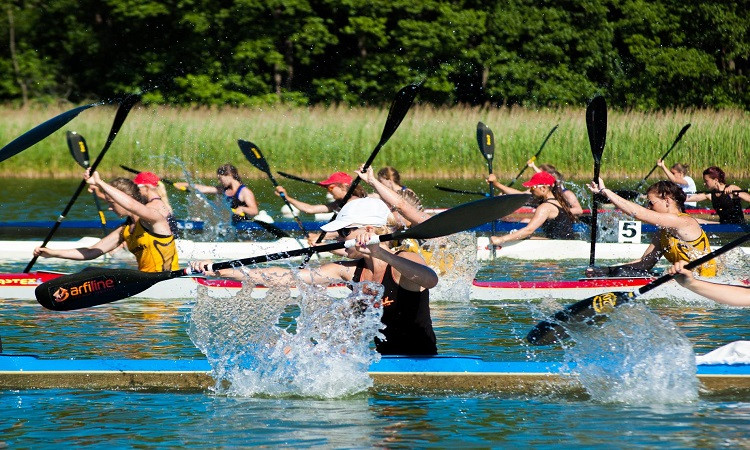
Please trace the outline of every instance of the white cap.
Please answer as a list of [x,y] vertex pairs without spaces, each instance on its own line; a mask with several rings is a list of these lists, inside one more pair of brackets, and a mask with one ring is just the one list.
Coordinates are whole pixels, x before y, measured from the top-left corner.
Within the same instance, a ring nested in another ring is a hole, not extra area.
[[354,225],[366,225],[381,226],[386,224],[390,211],[387,205],[381,200],[376,198],[367,197],[349,201],[347,204],[342,207],[335,220],[321,226],[321,230],[328,232],[334,231]]

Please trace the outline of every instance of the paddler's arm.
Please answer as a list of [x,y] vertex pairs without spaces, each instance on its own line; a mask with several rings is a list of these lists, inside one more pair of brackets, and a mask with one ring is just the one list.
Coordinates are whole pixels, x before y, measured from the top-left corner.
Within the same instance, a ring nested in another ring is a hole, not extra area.
[[121,242],[121,235],[122,227],[119,227],[110,233],[95,244],[89,247],[72,249],[52,249],[45,247],[36,247],[33,252],[34,256],[38,256],[48,258],[52,257],[73,260],[91,260],[96,258],[117,248]]
[[521,191],[511,187],[503,185],[503,184],[498,182],[495,174],[489,174],[486,181],[492,185],[497,188],[505,194],[515,194],[524,193],[527,191]]
[[360,171],[355,174],[358,175],[375,189],[380,198],[392,208],[392,211],[396,210],[402,214],[404,218],[410,222],[410,225],[415,225],[421,223],[430,218],[430,215],[418,209],[411,204],[403,197],[379,181],[374,174],[372,167],[369,167],[363,174],[361,171],[364,165],[360,167]]
[[280,186],[276,186],[275,191],[276,195],[284,194],[289,202],[295,207],[304,213],[309,214],[320,214],[327,213],[333,211],[333,205],[335,205],[335,202],[330,204],[322,205],[313,205],[302,201],[292,197],[288,194],[284,187],[279,185]]
[[420,291],[434,287],[439,281],[437,274],[425,263],[423,258],[419,254],[412,252],[404,252],[396,254],[385,248],[381,244],[363,245],[361,244],[368,242],[372,235],[365,233],[356,238],[360,241],[356,249],[361,253],[383,261],[392,267],[394,280],[403,288],[412,291]]
[[195,273],[202,273],[208,276],[238,280],[254,284],[259,284],[271,286],[294,285],[299,278],[305,282],[325,284],[338,280],[345,280],[347,271],[346,264],[338,263],[328,263],[315,270],[303,269],[296,271],[296,276],[287,268],[280,267],[252,268],[247,267],[223,269],[216,271],[206,271],[207,266],[211,264],[210,260],[190,261],[190,268]]
[[720,303],[732,306],[750,306],[750,286],[740,286],[715,283],[695,279],[693,273],[684,267],[689,262],[683,261],[679,261],[672,266],[666,271],[670,274],[676,275],[675,279],[678,283],[696,293],[710,299]]
[[499,246],[507,242],[523,240],[531,236],[537,229],[543,225],[548,218],[551,211],[555,207],[547,203],[543,203],[537,207],[534,214],[526,226],[512,233],[501,236],[491,236],[490,238],[492,245]]

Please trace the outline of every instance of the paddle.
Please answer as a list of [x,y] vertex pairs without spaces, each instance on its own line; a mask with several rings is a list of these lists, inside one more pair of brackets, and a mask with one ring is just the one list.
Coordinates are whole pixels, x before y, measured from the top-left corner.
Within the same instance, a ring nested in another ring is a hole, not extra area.
[[[610,292],[585,299],[573,304],[553,315],[554,322],[550,320],[541,321],[529,332],[526,338],[531,345],[548,345],[568,337],[561,323],[578,322],[585,322],[590,325],[594,324],[598,316],[603,316],[612,311],[614,307],[627,303],[655,288],[673,279],[676,275],[668,274],[662,276],[633,292]],[[709,253],[685,265],[686,269],[691,270],[740,245],[750,239],[750,232],[724,246]]]
[[[170,185],[176,189],[186,192],[190,192],[190,189],[186,187],[176,186],[176,182],[173,181],[165,178],[160,177],[160,181],[168,185]],[[120,165],[121,168],[131,173],[138,174],[142,172],[133,168],[124,165]]]
[[[121,101],[108,137],[106,143],[93,163],[90,167],[91,171],[95,171],[101,160],[111,145],[132,108],[140,99],[140,95],[132,94]],[[72,207],[76,200],[87,184],[85,180],[81,180],[79,186],[48,234],[40,247],[45,247],[61,224]],[[38,257],[34,256],[24,270],[24,273],[28,273],[35,263]]]
[[[555,132],[559,125],[555,125],[548,134],[538,150],[530,159],[530,161],[536,161],[537,158],[542,151],[550,137]],[[520,171],[510,182],[507,186],[512,186],[525,171],[528,167],[528,162]]]
[[[67,144],[71,154],[76,162],[84,169],[88,169],[90,165],[89,154],[85,139],[80,135],[75,132],[68,131],[66,135]],[[97,209],[100,220],[100,223],[105,236],[106,234],[106,218],[99,201],[98,197],[95,193],[91,193]]]
[[[487,162],[489,176],[493,174],[493,163],[495,143],[493,132],[484,124],[480,121],[477,125],[477,141],[480,152]],[[489,182],[489,197],[494,197],[494,184]],[[490,249],[491,257],[495,258],[495,245],[491,244]],[[494,220],[491,225],[491,232],[493,236],[496,232],[496,225]]]
[[433,186],[439,190],[447,192],[463,194],[471,195],[475,195],[483,197],[490,197],[490,194],[483,192],[462,190],[444,187],[437,185]]
[[[279,185],[271,172],[268,163],[257,146],[251,142],[242,140],[238,140],[238,144],[241,151],[247,160],[254,166],[266,174],[274,187],[275,188],[279,186]],[[295,213],[293,207],[283,192],[280,192],[280,196],[289,209],[295,221],[302,232],[306,235],[307,231],[301,221]]]
[[[681,129],[674,141],[672,145],[666,152],[661,159],[663,162],[669,154],[675,147],[680,141],[687,130],[692,126],[689,122]],[[640,181],[635,189],[636,191],[640,191],[649,176],[655,171],[658,166],[659,165],[655,164],[645,177]]]
[[63,113],[37,126],[18,137],[0,149],[0,162],[1,162],[15,155],[39,142],[69,122],[83,111],[89,108],[103,104],[99,102],[78,107]]
[[[159,282],[192,274],[189,268],[173,271],[150,273],[127,269],[90,268],[75,274],[66,275],[44,283],[36,287],[35,294],[38,302],[47,309],[62,311],[81,309],[108,303],[135,295],[149,288]],[[529,194],[514,194],[479,200],[460,205],[438,214],[411,228],[376,237],[372,243],[412,238],[417,239],[428,239],[464,231],[512,213],[528,200]],[[238,267],[334,250],[354,246],[355,240],[329,244],[230,261],[213,263],[208,270],[217,270]]]
[[[397,94],[391,106],[379,141],[362,168],[361,173],[365,173],[382,147],[394,133],[402,121],[409,110],[417,94],[421,84],[411,84],[401,89]],[[346,204],[351,197],[355,189],[361,181],[359,174],[353,181],[343,198],[338,203],[342,206]],[[326,233],[322,232],[318,237],[316,243],[322,242]],[[329,222],[335,220],[337,213],[334,213]]]
[[[593,182],[598,184],[601,162],[601,158],[606,141],[607,121],[607,107],[604,97],[600,96],[595,96],[588,106],[586,112],[586,123],[590,146],[594,162],[594,169]],[[592,196],[591,219],[591,242],[589,266],[593,268],[595,261],[595,249],[597,237],[598,200],[596,196]]]
[[302,182],[319,186],[321,186],[319,182],[314,181],[303,178],[293,175],[281,171],[277,171],[278,174],[284,177],[294,180]]

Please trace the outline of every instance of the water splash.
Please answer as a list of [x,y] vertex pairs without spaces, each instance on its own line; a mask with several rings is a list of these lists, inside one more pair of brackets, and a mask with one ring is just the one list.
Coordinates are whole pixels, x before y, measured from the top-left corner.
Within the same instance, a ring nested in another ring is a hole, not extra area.
[[[252,298],[250,289],[244,289],[233,298],[214,299],[201,291],[190,314],[188,334],[197,347],[205,354],[212,368],[212,375],[216,381],[215,391],[229,395],[246,396],[260,395],[334,398],[351,395],[369,388],[373,384],[367,373],[369,366],[379,358],[372,344],[375,336],[384,337],[380,334],[382,309],[378,306],[382,291],[382,285],[366,282],[352,284],[353,292],[344,298],[335,298],[328,295],[324,286],[306,284],[297,279],[295,284],[301,287],[299,297],[293,297],[289,287],[271,287],[263,299]],[[290,305],[300,312],[297,317],[289,317]]]
[[430,290],[430,301],[468,302],[470,300],[472,284],[479,269],[479,263],[477,259],[477,241],[475,233],[463,232],[447,236],[428,240],[423,247],[426,251],[423,255],[429,266],[438,274],[439,280],[438,284]]
[[610,315],[608,320],[597,326],[578,325],[565,327],[573,342],[564,348],[567,362],[575,362],[574,373],[594,401],[632,404],[682,403],[695,401],[698,397],[699,382],[696,375],[697,371],[694,353],[691,344],[679,328],[671,320],[658,317],[642,304],[634,303],[621,306]]

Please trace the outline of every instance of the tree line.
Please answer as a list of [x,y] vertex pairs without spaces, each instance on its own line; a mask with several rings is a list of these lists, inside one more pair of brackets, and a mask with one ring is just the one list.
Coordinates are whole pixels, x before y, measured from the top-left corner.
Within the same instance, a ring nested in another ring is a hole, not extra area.
[[585,104],[594,94],[605,94],[609,104],[623,109],[654,110],[681,108],[750,108],[750,10],[744,2],[722,2],[714,0],[245,0],[6,0],[6,20],[0,22],[0,31],[8,44],[0,47],[0,101],[13,104],[48,103],[63,100],[77,103],[142,90],[145,101],[157,104],[259,106],[274,104],[312,105],[316,104],[387,105],[400,87],[411,82],[424,82],[419,100],[438,106],[461,104],[496,106],[555,107]]

